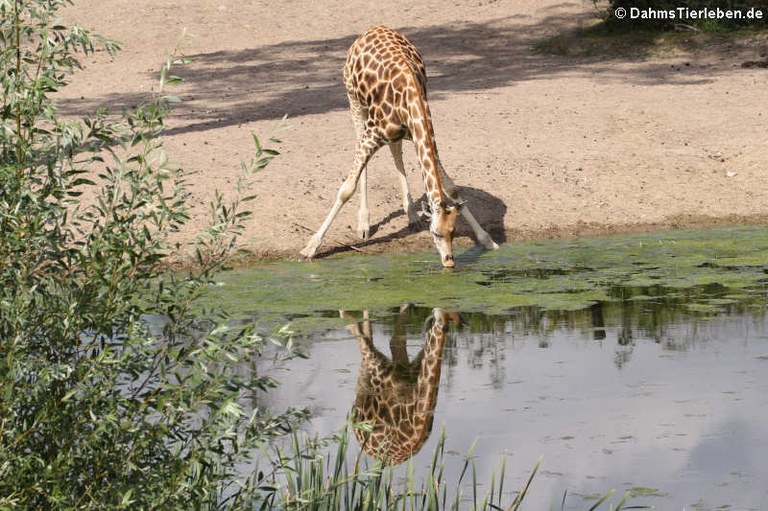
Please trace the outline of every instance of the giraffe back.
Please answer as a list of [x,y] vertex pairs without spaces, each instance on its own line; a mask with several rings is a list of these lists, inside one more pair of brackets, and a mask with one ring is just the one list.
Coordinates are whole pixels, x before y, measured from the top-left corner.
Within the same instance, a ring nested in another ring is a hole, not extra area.
[[420,53],[407,37],[385,26],[373,26],[359,37],[349,49],[344,72],[344,82],[350,102],[359,104],[366,118],[365,129],[374,130],[386,143],[404,138],[411,138],[409,131],[411,118],[421,118],[425,114],[414,110],[415,103],[423,103],[426,107],[427,85],[426,70]]

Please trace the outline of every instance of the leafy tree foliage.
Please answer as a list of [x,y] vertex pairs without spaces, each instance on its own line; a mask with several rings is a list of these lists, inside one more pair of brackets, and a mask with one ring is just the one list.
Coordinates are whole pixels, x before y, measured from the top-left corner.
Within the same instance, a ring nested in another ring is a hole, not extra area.
[[[242,211],[249,174],[267,165],[276,152],[257,145],[255,160],[244,167],[237,196],[228,203],[219,195],[212,206],[212,221],[195,246],[198,264],[185,274],[161,272],[171,253],[181,249],[168,238],[188,221],[183,175],[168,160],[162,146],[163,123],[171,97],[159,97],[112,122],[102,113],[77,121],[60,119],[52,96],[79,66],[77,55],[101,48],[114,52],[119,45],[81,28],[62,26],[56,17],[65,0],[0,0],[0,75],[3,96],[0,105],[0,509],[214,509],[259,501],[259,479],[243,470],[268,437],[289,430],[303,414],[291,411],[274,417],[243,405],[243,395],[257,394],[274,385],[272,379],[232,370],[242,361],[262,356],[266,340],[249,325],[237,326],[224,314],[201,310],[196,303],[230,251],[248,213]],[[165,82],[174,59],[170,57],[162,73]]]

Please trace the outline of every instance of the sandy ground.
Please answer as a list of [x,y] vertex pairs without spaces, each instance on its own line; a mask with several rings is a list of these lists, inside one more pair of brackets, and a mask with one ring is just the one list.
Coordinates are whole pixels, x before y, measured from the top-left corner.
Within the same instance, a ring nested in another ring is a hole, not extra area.
[[[715,46],[690,54],[626,58],[571,58],[532,51],[536,44],[590,22],[595,12],[590,1],[543,0],[394,1],[330,0],[318,1],[190,0],[183,3],[167,0],[79,0],[63,17],[123,43],[124,49],[114,59],[102,52],[84,59],[85,68],[60,95],[64,114],[85,114],[102,105],[118,111],[147,99],[157,85],[158,73],[167,52],[175,50],[191,58],[191,63],[173,70],[186,81],[173,91],[185,100],[173,111],[165,143],[170,155],[184,169],[193,192],[192,219],[187,239],[204,226],[214,189],[233,192],[241,161],[250,158],[253,133],[265,140],[274,133],[282,140],[280,156],[256,180],[255,216],[242,243],[256,255],[295,256],[327,213],[352,160],[354,133],[340,76],[346,50],[357,35],[372,24],[385,23],[406,33],[423,52],[430,80],[430,101],[442,162],[464,193],[473,212],[499,243],[534,237],[549,237],[737,221],[758,222],[768,218],[767,69],[741,67],[743,61],[765,59],[767,39],[736,47]],[[399,187],[389,151],[381,150],[369,165],[370,201],[374,235],[362,244],[355,237],[357,199],[353,198],[333,224],[319,255],[348,250],[378,251],[431,246],[428,233],[410,231],[400,208]],[[404,146],[414,197],[424,193],[412,148]],[[465,225],[460,244],[471,244]]]

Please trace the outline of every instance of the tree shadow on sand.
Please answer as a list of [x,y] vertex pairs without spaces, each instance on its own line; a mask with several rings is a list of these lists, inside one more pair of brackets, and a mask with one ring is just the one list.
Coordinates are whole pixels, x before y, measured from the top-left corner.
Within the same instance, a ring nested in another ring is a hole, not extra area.
[[[556,5],[549,15],[532,24],[525,16],[512,16],[476,23],[397,28],[410,37],[425,58],[429,80],[429,100],[434,102],[458,93],[493,90],[529,81],[569,76],[582,76],[629,85],[697,85],[712,82],[718,73],[730,72],[728,67],[717,69],[692,66],[681,71],[664,62],[643,59],[643,55],[590,58],[571,58],[534,51],[559,34],[569,34],[594,19],[593,13],[565,14]],[[233,51],[219,51],[190,55],[191,63],[173,70],[185,81],[173,91],[184,100],[173,108],[171,125],[166,132],[167,136],[210,130],[252,122],[341,111],[348,108],[341,76],[347,49],[358,34],[350,34],[342,37],[285,42]],[[499,244],[505,241],[503,221],[506,205],[489,193],[471,188],[462,188],[462,193],[480,223]],[[81,100],[63,101],[60,106],[63,113],[74,115],[90,112],[100,106],[128,106],[142,102],[139,94],[109,94]],[[360,248],[403,238],[413,233],[412,228],[405,227],[399,231],[353,245]],[[394,212],[373,227],[374,232],[398,218],[403,212]],[[325,249],[324,255],[350,250],[352,245]],[[461,220],[459,236],[470,235],[470,228]],[[635,63],[631,66],[616,65],[630,60]]]
[[[174,92],[184,99],[173,111],[177,126],[168,129],[168,135],[212,129],[264,120],[325,113],[348,108],[341,78],[346,52],[357,34],[321,40],[294,41],[234,51],[218,51],[190,56],[191,63],[173,70],[185,80]],[[630,71],[615,67],[615,60],[589,61],[589,69],[584,68],[585,61],[548,55],[532,50],[557,34],[570,33],[595,16],[587,12],[580,15],[553,14],[534,24],[527,23],[524,16],[512,16],[479,23],[465,23],[453,26],[397,27],[411,38],[424,56],[430,83],[430,100],[434,101],[456,92],[487,90],[512,85],[519,82],[576,73],[599,74],[603,79],[643,85],[707,83],[712,80],[713,69],[675,73],[667,64],[648,62]],[[99,106],[128,106],[140,103],[140,96],[132,94],[108,94],[87,99],[63,101],[60,106],[63,112],[74,115],[90,112]]]

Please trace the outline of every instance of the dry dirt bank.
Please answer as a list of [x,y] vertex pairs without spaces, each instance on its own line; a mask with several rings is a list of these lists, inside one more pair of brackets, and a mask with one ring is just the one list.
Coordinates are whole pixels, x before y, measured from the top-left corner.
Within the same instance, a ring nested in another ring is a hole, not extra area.
[[[62,93],[62,109],[69,114],[85,113],[102,104],[117,109],[137,103],[150,94],[166,52],[177,48],[193,62],[174,71],[186,80],[176,92],[185,100],[170,119],[166,144],[171,157],[186,170],[193,194],[193,220],[183,236],[190,237],[204,225],[212,189],[232,190],[241,161],[248,159],[253,132],[265,140],[286,113],[289,121],[280,132],[282,154],[256,181],[255,217],[243,244],[258,255],[293,255],[300,250],[309,234],[321,223],[351,162],[354,137],[340,76],[345,52],[354,37],[371,24],[384,23],[406,32],[424,54],[430,78],[430,97],[439,148],[447,170],[465,190],[472,209],[499,241],[739,221],[758,222],[768,217],[767,69],[741,67],[741,62],[765,57],[767,41],[705,48],[695,53],[632,58],[571,58],[534,52],[531,48],[553,36],[571,31],[592,17],[592,2],[497,0],[464,1],[386,2],[374,7],[362,0],[289,1],[193,0],[183,3],[161,0],[143,2],[79,0],[65,17],[123,42],[125,50],[112,59],[102,53],[86,60],[86,67]],[[324,253],[346,250],[350,244],[369,252],[430,245],[428,234],[409,232],[405,216],[398,213],[398,184],[388,151],[381,151],[370,164],[370,201],[375,233],[368,243],[358,244],[354,236],[356,200],[347,205],[328,234]],[[406,162],[417,197],[423,190],[412,150],[405,144]]]

